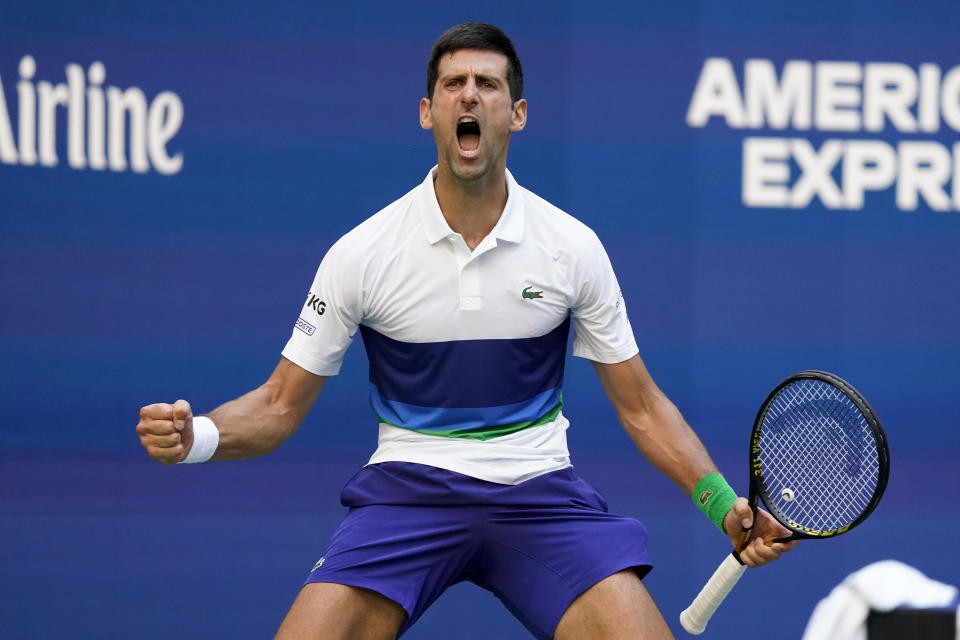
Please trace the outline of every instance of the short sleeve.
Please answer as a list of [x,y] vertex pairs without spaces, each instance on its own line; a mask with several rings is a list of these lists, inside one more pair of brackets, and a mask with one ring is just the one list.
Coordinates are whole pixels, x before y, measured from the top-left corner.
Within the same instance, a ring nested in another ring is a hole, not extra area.
[[330,376],[338,374],[346,351],[350,344],[362,318],[362,267],[357,262],[357,252],[351,252],[342,240],[333,246],[322,260],[293,329],[291,337],[282,352],[284,357],[306,370],[318,375]]
[[590,243],[579,257],[573,275],[575,279],[574,286],[577,295],[571,310],[575,333],[572,353],[576,356],[603,363],[613,363],[625,361],[639,352],[628,317],[623,296],[608,255],[599,240],[591,234]]

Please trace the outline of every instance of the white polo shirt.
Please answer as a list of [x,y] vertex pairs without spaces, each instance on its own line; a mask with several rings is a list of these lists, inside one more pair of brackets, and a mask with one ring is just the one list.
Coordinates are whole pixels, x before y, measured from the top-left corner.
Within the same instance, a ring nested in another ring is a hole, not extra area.
[[379,445],[369,462],[403,461],[432,465],[493,482],[515,484],[544,473],[570,466],[561,390],[569,324],[574,326],[573,355],[605,363],[624,361],[638,352],[613,268],[598,238],[588,227],[516,183],[507,171],[508,200],[498,223],[473,251],[445,222],[434,192],[434,168],[420,185],[343,236],[324,256],[283,356],[315,375],[336,375],[355,333],[359,328],[370,362],[370,403],[380,422]]

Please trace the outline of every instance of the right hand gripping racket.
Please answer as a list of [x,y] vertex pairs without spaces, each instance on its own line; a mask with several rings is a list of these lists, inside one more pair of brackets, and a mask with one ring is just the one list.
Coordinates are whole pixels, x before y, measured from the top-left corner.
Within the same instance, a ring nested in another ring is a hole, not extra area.
[[[771,515],[792,533],[774,540],[779,543],[797,539],[833,537],[848,531],[864,520],[878,504],[886,486],[889,470],[889,453],[883,429],[869,404],[850,384],[835,375],[820,371],[802,371],[784,380],[768,396],[758,411],[750,441],[750,468],[749,503],[755,514],[759,497]],[[702,634],[709,619],[742,575],[746,567],[740,561],[738,552],[743,549],[747,536],[745,531],[738,546],[721,564],[691,604],[680,616],[681,626],[691,634]]]

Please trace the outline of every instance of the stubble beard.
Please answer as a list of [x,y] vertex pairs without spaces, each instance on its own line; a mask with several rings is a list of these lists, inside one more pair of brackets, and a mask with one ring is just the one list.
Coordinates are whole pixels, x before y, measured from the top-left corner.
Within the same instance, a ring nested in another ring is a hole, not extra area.
[[444,154],[441,159],[446,166],[447,172],[452,180],[461,188],[469,192],[476,192],[483,189],[491,180],[495,180],[498,176],[494,175],[499,165],[497,161],[507,153],[505,144],[500,154],[491,153],[489,148],[484,149],[478,157],[469,161],[464,161],[459,155],[459,146],[454,138],[451,152]]

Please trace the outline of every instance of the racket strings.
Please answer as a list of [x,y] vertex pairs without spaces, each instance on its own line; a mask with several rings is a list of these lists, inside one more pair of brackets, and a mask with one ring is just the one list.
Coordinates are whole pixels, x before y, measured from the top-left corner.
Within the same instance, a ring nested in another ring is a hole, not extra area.
[[872,429],[855,403],[833,386],[818,380],[802,379],[785,386],[768,406],[754,456],[760,465],[768,506],[809,532],[832,532],[851,524],[868,508],[879,481],[879,461]]
[[[855,407],[839,403],[833,398],[826,404],[808,388],[791,398],[781,397],[780,402],[787,410],[781,410],[775,428],[767,433],[791,434],[787,441],[787,451],[794,457],[793,464],[806,459],[802,469],[810,475],[806,483],[798,484],[805,476],[792,479],[804,498],[814,498],[833,495],[841,497],[849,508],[839,512],[827,502],[807,499],[797,501],[795,508],[798,514],[802,513],[809,522],[819,523],[818,517],[845,524],[844,520],[849,520],[844,514],[850,511],[854,518],[866,504],[860,498],[862,482],[858,482],[860,469],[863,463],[858,452],[862,450],[860,432],[841,422],[853,409],[855,417],[859,417]],[[784,419],[802,424],[807,432],[798,430],[795,424],[783,425]],[[855,436],[847,443],[843,436],[851,434]]]
[[[863,464],[861,431],[851,428],[851,423],[841,424],[842,419],[853,409],[855,417],[859,417],[855,409],[836,402],[826,405],[822,403],[812,404],[820,399],[808,395],[797,397],[798,410],[793,412],[793,418],[801,421],[808,431],[806,441],[796,432],[792,442],[794,452],[807,461],[804,467],[809,475],[808,486],[799,485],[802,496],[814,499],[796,501],[797,517],[792,519],[799,521],[801,513],[807,521],[815,524],[814,528],[837,528],[855,519],[869,501],[860,473]],[[844,436],[851,436],[849,440],[844,440]],[[828,501],[832,496],[836,500]]]

